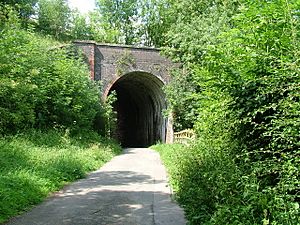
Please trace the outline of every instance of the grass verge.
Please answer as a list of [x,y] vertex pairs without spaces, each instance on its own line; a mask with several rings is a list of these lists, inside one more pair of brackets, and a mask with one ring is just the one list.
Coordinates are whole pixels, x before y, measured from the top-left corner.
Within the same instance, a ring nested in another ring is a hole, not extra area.
[[4,222],[10,218],[24,211],[29,209],[34,205],[40,202],[47,197],[50,193],[58,190],[68,183],[77,179],[82,178],[89,172],[98,168],[113,157],[121,152],[121,148],[116,144],[106,139],[99,137],[99,135],[91,131],[71,136],[66,132],[62,132],[53,130],[45,132],[31,130],[25,134],[20,134],[12,136],[0,137],[0,223]]
[[[256,223],[236,223],[233,216],[230,216],[230,211],[242,209],[239,196],[240,192],[236,186],[239,175],[239,171],[235,166],[231,158],[226,150],[219,151],[209,147],[203,147],[200,143],[187,146],[176,144],[161,144],[150,147],[159,152],[162,160],[167,169],[169,176],[171,186],[175,193],[175,198],[184,209],[186,217],[190,225],[194,225],[203,224],[207,225],[226,224],[231,225],[236,224],[253,225]],[[236,209],[237,204],[240,208]]]
[[152,149],[157,151],[160,155],[163,162],[166,167],[169,177],[169,181],[176,198],[176,193],[177,193],[180,187],[176,175],[180,173],[180,168],[176,162],[180,162],[177,160],[182,160],[181,153],[184,147],[180,144],[159,144],[149,147]]

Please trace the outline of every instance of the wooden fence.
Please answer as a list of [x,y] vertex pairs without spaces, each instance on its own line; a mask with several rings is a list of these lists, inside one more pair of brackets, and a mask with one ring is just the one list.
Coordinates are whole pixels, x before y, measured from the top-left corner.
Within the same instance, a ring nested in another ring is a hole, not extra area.
[[195,138],[196,136],[194,131],[190,129],[187,129],[179,132],[175,132],[174,135],[174,143],[187,144],[192,141],[196,139]]

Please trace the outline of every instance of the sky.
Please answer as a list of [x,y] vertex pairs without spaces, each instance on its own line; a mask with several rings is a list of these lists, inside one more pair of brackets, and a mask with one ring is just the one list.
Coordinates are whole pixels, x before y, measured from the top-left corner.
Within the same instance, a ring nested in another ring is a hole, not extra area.
[[93,10],[95,7],[95,0],[68,0],[69,4],[69,5],[71,8],[72,9],[78,8],[78,10],[82,13],[87,13],[89,11]]

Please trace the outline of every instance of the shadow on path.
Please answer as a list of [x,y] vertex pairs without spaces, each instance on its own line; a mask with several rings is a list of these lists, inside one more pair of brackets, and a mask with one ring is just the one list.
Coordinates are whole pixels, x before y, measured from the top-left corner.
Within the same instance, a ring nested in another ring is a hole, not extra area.
[[67,186],[61,191],[56,193],[46,201],[25,214],[11,220],[7,225],[107,225],[111,224],[126,225],[152,225],[156,224],[175,225],[179,225],[186,224],[182,210],[170,198],[170,191],[167,184],[165,171],[156,152],[148,149],[134,149],[128,154],[126,149],[123,155],[118,156],[99,170],[91,174],[86,178]]

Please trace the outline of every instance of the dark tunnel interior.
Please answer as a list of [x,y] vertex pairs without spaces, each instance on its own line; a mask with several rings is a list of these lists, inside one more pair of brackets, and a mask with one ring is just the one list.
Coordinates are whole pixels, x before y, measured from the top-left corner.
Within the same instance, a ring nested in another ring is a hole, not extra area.
[[161,113],[166,106],[164,94],[162,90],[163,83],[156,76],[142,72],[133,72],[123,76],[114,83],[109,92],[115,91],[117,99],[113,106],[117,114],[117,128],[114,135],[116,137],[123,147],[147,147],[159,141],[164,142],[166,133],[166,120]]

